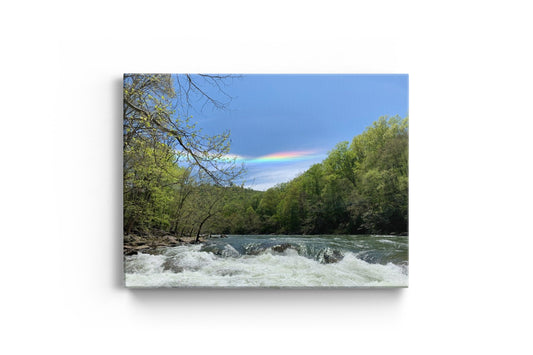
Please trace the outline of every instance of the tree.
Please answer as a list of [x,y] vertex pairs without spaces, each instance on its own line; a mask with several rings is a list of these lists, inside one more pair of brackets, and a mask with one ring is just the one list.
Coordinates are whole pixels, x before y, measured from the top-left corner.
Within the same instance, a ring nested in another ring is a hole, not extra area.
[[178,235],[181,226],[180,225],[185,214],[185,204],[187,200],[191,195],[193,191],[194,181],[191,175],[191,170],[186,168],[183,172],[181,179],[178,179],[178,182],[174,189],[173,194],[172,217],[172,222],[170,232],[174,234],[174,235]]
[[219,186],[215,186],[207,184],[203,184],[198,186],[196,189],[193,209],[195,210],[195,217],[194,219],[197,226],[196,239],[195,241],[198,243],[204,224],[210,219],[222,211],[222,200],[223,202],[224,189]]
[[351,182],[354,187],[356,186],[355,163],[355,159],[356,157],[353,151],[349,149],[348,142],[341,142],[329,153],[327,158],[323,163],[326,169],[326,172],[331,175],[334,175],[340,178],[344,178]]
[[124,159],[123,163],[124,199],[124,230],[127,234],[134,230],[148,231],[154,228],[169,230],[178,233],[180,221],[184,218],[184,204],[189,197],[194,180],[202,181],[206,178],[215,185],[226,185],[242,173],[243,169],[235,164],[234,160],[226,159],[230,147],[229,132],[211,136],[203,134],[190,117],[184,115],[193,104],[192,100],[202,98],[217,108],[223,108],[225,103],[219,100],[198,82],[199,80],[212,85],[218,85],[225,80],[227,76],[148,74],[124,74],[123,117],[123,139]]
[[408,212],[408,118],[402,119],[396,116],[391,118],[381,117],[362,134],[354,138],[350,147],[357,157],[356,172],[359,181],[358,192],[362,199],[360,206],[363,210],[361,214],[363,227],[373,233],[407,232]]
[[342,233],[399,233],[407,231],[408,211],[408,119],[396,117],[381,117],[362,133],[354,138],[351,144],[344,142],[338,143],[322,163],[314,165],[303,174],[289,182],[268,190],[264,193],[257,209],[264,232]]
[[124,199],[124,228],[126,233],[130,233],[134,229],[141,231],[148,230],[155,227],[159,228],[166,227],[169,223],[169,208],[173,192],[172,185],[182,177],[185,170],[175,165],[173,154],[167,146],[156,141],[149,141],[139,140],[134,138],[124,151],[124,185],[123,189]]
[[[188,163],[191,167],[197,169],[199,174],[205,174],[216,184],[221,185],[228,184],[242,173],[242,169],[237,168],[235,161],[227,158],[230,147],[229,132],[211,136],[203,134],[191,120],[191,116],[185,116],[175,108],[192,106],[191,99],[195,93],[218,108],[223,108],[223,102],[216,100],[201,87],[192,75],[146,74],[124,74],[124,109],[123,118],[124,150],[129,146],[134,138],[144,140],[153,140],[161,142],[174,150],[178,160]],[[199,77],[217,85],[227,77],[219,76],[200,75]],[[189,84],[185,87],[184,80]]]

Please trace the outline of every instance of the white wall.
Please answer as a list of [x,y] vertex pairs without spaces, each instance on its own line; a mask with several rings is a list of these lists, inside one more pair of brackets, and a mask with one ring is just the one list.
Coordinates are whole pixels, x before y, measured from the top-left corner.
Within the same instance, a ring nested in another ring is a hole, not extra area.
[[[436,5],[423,1],[372,1],[358,6],[349,1],[309,2],[192,1],[106,2],[29,1],[1,6],[2,53],[0,150],[2,159],[1,188],[2,253],[0,260],[3,290],[1,296],[2,353],[34,354],[155,353],[329,353],[531,353],[531,253],[533,242],[531,219],[532,50],[530,35],[532,28],[525,2],[509,1],[502,5],[483,2],[450,1]],[[308,291],[252,290],[125,290],[121,285],[121,74],[125,72],[271,72],[410,73],[411,185],[410,288],[398,290]]]

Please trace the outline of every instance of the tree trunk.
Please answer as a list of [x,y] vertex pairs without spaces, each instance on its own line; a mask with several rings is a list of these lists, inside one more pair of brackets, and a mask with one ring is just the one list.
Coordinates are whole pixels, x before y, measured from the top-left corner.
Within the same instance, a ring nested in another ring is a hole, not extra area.
[[131,230],[133,226],[137,219],[136,217],[132,217],[127,225],[126,230],[126,235],[131,233]]
[[179,224],[176,220],[174,223],[172,223],[170,231],[169,231],[172,235],[177,236],[178,234],[177,235]]
[[202,228],[204,224],[211,216],[212,215],[208,215],[200,224],[198,228],[196,238],[195,243],[197,243],[199,242],[200,234]]

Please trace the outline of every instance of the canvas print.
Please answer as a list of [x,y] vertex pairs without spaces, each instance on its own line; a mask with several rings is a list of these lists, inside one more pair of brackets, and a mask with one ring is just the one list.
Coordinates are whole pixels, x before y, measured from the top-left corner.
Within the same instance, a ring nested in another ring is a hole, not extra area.
[[123,229],[125,286],[135,288],[176,287],[307,288],[408,287],[408,75],[363,74],[330,75],[318,74],[301,75],[155,74],[125,74],[123,81]]

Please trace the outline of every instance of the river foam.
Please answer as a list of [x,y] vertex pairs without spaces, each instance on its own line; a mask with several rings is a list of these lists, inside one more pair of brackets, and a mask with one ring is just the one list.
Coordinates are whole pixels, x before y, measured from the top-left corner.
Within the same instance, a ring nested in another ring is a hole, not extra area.
[[235,248],[228,244],[218,255],[212,252],[203,250],[201,245],[187,245],[161,249],[155,254],[139,254],[125,257],[125,282],[127,287],[382,287],[403,287],[408,285],[408,273],[406,265],[399,266],[389,262],[385,264],[371,263],[358,258],[356,253],[346,251],[340,261],[325,264],[319,260],[300,255],[297,249],[287,248],[280,252],[268,248],[255,255],[240,254]]

